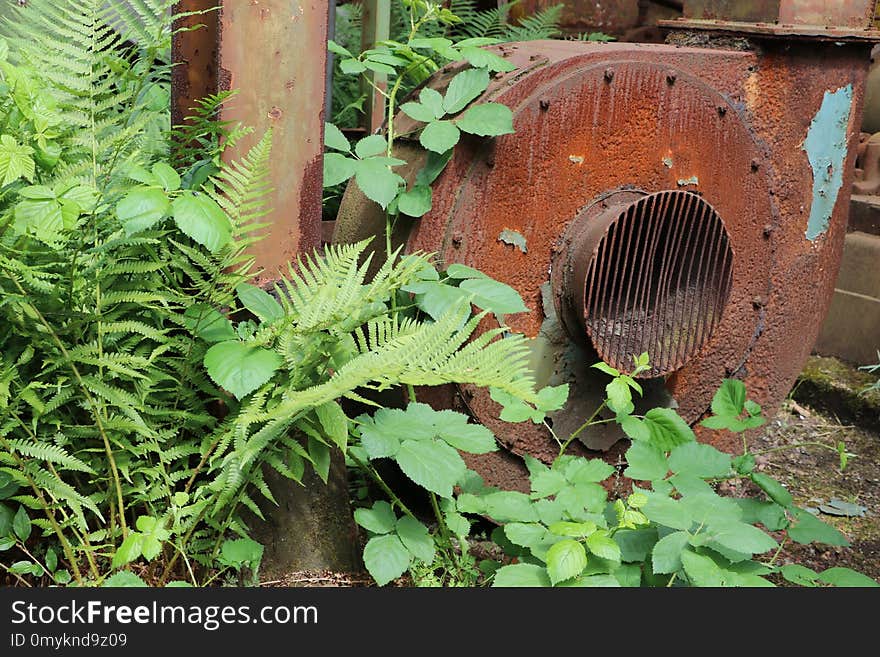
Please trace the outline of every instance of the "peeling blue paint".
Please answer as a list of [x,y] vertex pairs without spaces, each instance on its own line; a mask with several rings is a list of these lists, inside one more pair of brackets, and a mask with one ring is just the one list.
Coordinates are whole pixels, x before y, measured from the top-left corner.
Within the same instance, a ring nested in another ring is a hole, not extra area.
[[821,107],[815,116],[802,148],[807,154],[814,173],[813,199],[805,237],[812,242],[827,231],[843,180],[843,168],[847,153],[847,134],[852,105],[853,88],[851,84],[832,92],[826,92]]

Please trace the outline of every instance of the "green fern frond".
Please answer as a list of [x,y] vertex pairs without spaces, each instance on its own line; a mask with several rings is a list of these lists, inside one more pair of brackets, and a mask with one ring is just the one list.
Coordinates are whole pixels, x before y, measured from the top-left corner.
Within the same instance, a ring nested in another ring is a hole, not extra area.
[[60,446],[41,442],[12,439],[7,442],[12,449],[19,454],[46,462],[56,464],[66,469],[95,474],[94,469],[79,459],[71,455]]
[[531,15],[521,18],[518,25],[508,25],[504,32],[504,39],[510,41],[524,41],[554,38],[562,35],[559,26],[565,5],[560,4],[538,11]]

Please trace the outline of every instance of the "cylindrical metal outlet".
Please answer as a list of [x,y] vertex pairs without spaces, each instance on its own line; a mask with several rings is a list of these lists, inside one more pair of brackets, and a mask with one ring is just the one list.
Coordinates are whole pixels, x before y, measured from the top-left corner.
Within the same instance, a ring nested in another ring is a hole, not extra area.
[[713,207],[698,195],[687,191],[664,191],[648,195],[624,190],[584,209],[567,230],[561,314],[570,333],[574,330],[571,317],[575,317],[602,359],[622,372],[633,372],[638,355],[647,352],[651,366],[642,377],[660,377],[684,366],[708,340],[721,319],[731,289],[733,274],[733,253],[725,223]]

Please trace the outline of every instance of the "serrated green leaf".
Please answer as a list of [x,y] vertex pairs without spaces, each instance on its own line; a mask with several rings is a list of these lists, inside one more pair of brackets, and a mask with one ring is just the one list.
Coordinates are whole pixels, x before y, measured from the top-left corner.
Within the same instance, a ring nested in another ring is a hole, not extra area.
[[370,574],[379,586],[383,586],[402,575],[408,568],[412,558],[410,551],[406,548],[397,535],[391,534],[386,534],[379,536],[372,537],[366,544],[363,555],[364,564]]
[[432,191],[430,187],[425,185],[418,185],[400,195],[398,202],[398,207],[399,211],[406,215],[414,217],[421,217],[431,209],[432,205]]
[[324,143],[326,147],[345,153],[349,153],[351,149],[350,143],[339,128],[334,123],[325,122]]
[[384,154],[387,150],[387,142],[384,136],[376,134],[372,134],[360,139],[355,146],[355,154],[362,159],[377,155]]
[[527,548],[531,548],[541,543],[547,539],[548,535],[548,530],[543,525],[535,523],[529,523],[511,522],[503,525],[503,530],[506,536],[513,544]]
[[781,567],[780,572],[784,578],[788,581],[801,586],[812,587],[816,586],[815,581],[819,574],[808,568],[798,564],[789,564]]
[[749,476],[755,484],[756,484],[776,503],[786,508],[792,505],[793,499],[791,495],[781,484],[771,477],[762,473],[752,472]]
[[650,433],[649,442],[662,451],[667,452],[682,444],[696,441],[692,428],[671,408],[653,408],[645,414],[645,423]]
[[717,416],[737,417],[743,412],[746,399],[746,389],[745,385],[742,381],[733,379],[725,379],[715,394],[711,403],[712,412]]
[[118,568],[137,559],[141,556],[144,537],[140,532],[131,532],[122,543],[116,551],[113,557],[111,566],[114,568]]
[[693,585],[699,587],[720,587],[726,584],[723,571],[711,558],[686,549],[681,554],[681,560],[686,574]]
[[451,497],[453,487],[463,475],[467,468],[457,451],[446,443],[435,439],[427,440],[404,440],[394,458],[404,473],[417,484],[443,497]]
[[562,409],[568,399],[569,391],[569,384],[564,384],[556,386],[546,386],[539,391],[537,395],[537,407],[542,411],[547,412]]
[[763,553],[778,547],[777,543],[767,534],[756,527],[742,522],[716,521],[711,519],[708,530],[715,542],[731,550],[750,555]]
[[569,463],[565,469],[565,477],[570,483],[575,484],[593,482],[595,483],[603,481],[613,474],[616,470],[613,466],[599,459],[587,459],[579,458]]
[[191,331],[208,342],[219,342],[236,339],[235,330],[231,322],[220,312],[205,304],[196,304],[187,308],[184,314],[185,326]]
[[455,75],[449,83],[443,102],[444,111],[448,114],[456,114],[461,111],[472,101],[485,91],[489,84],[489,74],[487,70],[476,68],[469,68]]
[[356,166],[355,179],[358,186],[367,198],[375,202],[385,209],[397,196],[400,185],[404,183],[404,179],[384,165],[369,158],[357,162]]
[[100,587],[111,588],[122,588],[149,587],[140,577],[130,571],[120,571],[105,579]]
[[232,394],[238,399],[241,399],[270,380],[282,363],[281,358],[275,352],[237,341],[225,341],[213,345],[205,354],[204,363],[209,375],[215,383]]
[[807,511],[799,508],[794,508],[795,523],[787,529],[787,536],[798,543],[805,544],[816,542],[836,546],[846,546],[850,544],[841,532],[820,520]]
[[355,174],[358,162],[355,160],[339,153],[326,153],[323,159],[323,187],[329,187],[334,186],[342,183],[348,180]]
[[327,44],[328,51],[329,51],[335,54],[349,58],[353,57],[352,53],[344,47],[339,44],[332,39],[328,39]]
[[188,192],[177,197],[172,204],[172,215],[179,229],[198,243],[206,247],[210,252],[215,253],[228,244],[231,238],[232,226],[227,216],[217,203],[204,194],[198,195]]
[[632,409],[632,395],[630,387],[620,378],[615,378],[606,385],[607,406],[616,413],[629,413]]
[[222,564],[234,567],[240,569],[245,566],[250,568],[256,570],[262,559],[264,551],[264,546],[250,538],[239,538],[237,539],[228,539],[224,541],[221,547],[220,560]]
[[426,162],[417,174],[415,181],[415,185],[429,186],[433,183],[446,167],[452,156],[454,149],[450,149],[444,153],[440,154],[428,151]]
[[547,552],[546,558],[548,575],[553,585],[576,577],[582,573],[588,561],[584,545],[572,539],[565,539],[554,544]]
[[[494,72],[509,72],[515,70],[516,66],[509,61],[492,52],[484,50],[478,47],[468,46],[460,47],[461,56],[465,58],[471,65],[477,68],[484,68]],[[459,43],[455,45],[459,48]]]
[[658,540],[658,534],[656,528],[652,527],[637,529],[627,529],[619,530],[614,534],[614,538],[621,549],[621,559],[625,562],[643,562]]
[[21,178],[33,182],[36,169],[34,160],[31,156],[34,152],[33,148],[24,144],[19,144],[12,135],[5,134],[0,137],[0,186],[8,185]]
[[532,492],[531,497],[534,499],[539,499],[557,494],[569,485],[563,473],[550,469],[534,474],[531,478],[531,488]]
[[519,293],[511,287],[503,283],[487,278],[472,278],[462,282],[458,287],[474,295],[473,302],[477,307],[499,315],[513,314],[528,311]]
[[332,401],[316,407],[315,411],[325,435],[338,447],[345,453],[347,446],[349,433],[348,428],[349,421],[341,406],[337,402]]
[[621,375],[620,371],[605,363],[600,361],[590,366],[601,371],[615,378]]
[[664,478],[669,470],[668,463],[664,454],[650,442],[644,441],[633,442],[625,456],[628,466],[624,472],[624,476],[637,480],[650,481]]
[[616,420],[620,425],[622,429],[627,436],[634,441],[649,441],[651,436],[650,431],[646,423],[639,418],[626,414],[617,416]]
[[179,175],[171,166],[164,162],[157,162],[152,168],[152,174],[166,192],[173,192],[179,190],[181,185],[181,179]]
[[339,63],[340,68],[342,72],[348,75],[353,75],[361,73],[367,70],[366,66],[358,60],[354,58],[341,60]]
[[420,134],[419,141],[424,148],[430,151],[440,154],[444,153],[453,148],[458,142],[460,138],[460,133],[459,129],[453,122],[446,120],[434,120],[426,125]]
[[421,522],[409,516],[403,516],[397,522],[396,531],[398,536],[403,544],[413,556],[426,564],[432,564],[435,554],[435,545],[434,540],[429,531]]
[[662,538],[655,544],[651,553],[652,557],[652,569],[655,574],[669,574],[677,572],[682,568],[681,553],[688,544],[691,535],[684,531],[678,531],[669,534]]
[[429,123],[433,121],[437,118],[433,110],[419,102],[408,102],[400,105],[400,110],[405,114],[414,120],[426,123]]
[[529,497],[523,493],[512,491],[500,491],[487,494],[482,497],[482,501],[486,510],[486,514],[499,523],[518,522],[530,523],[539,521],[538,515],[535,507]]
[[592,535],[597,529],[597,524],[590,522],[579,522],[561,521],[551,524],[548,528],[550,532],[558,536],[571,537],[578,538]]
[[266,291],[256,286],[246,283],[240,283],[235,290],[238,297],[243,306],[257,317],[260,321],[269,323],[277,320],[283,318],[285,314],[283,309],[276,299]]
[[43,568],[38,564],[28,561],[18,561],[9,566],[8,569],[10,573],[21,575],[26,574],[38,577],[43,575]]
[[504,566],[497,570],[493,579],[492,587],[548,587],[552,586],[551,581],[546,567],[524,563],[518,563]]
[[838,587],[880,587],[880,583],[869,577],[863,574],[851,569],[843,567],[832,567],[820,573],[817,578],[820,581],[831,584]]
[[677,473],[686,473],[698,477],[705,478],[722,477],[730,473],[731,467],[731,459],[729,455],[721,452],[709,445],[694,442],[690,442],[678,446],[673,449],[667,459],[671,470]]
[[513,133],[512,112],[507,106],[499,103],[485,103],[472,106],[455,121],[455,125],[464,132],[481,136],[498,136]]
[[784,508],[773,502],[767,502],[751,498],[744,498],[734,500],[739,505],[743,512],[742,520],[751,524],[760,523],[769,531],[774,531],[785,529],[789,524]]
[[647,518],[661,525],[682,530],[689,530],[693,524],[693,518],[684,504],[680,501],[657,494],[650,494],[648,503],[643,507],[642,511]]
[[155,188],[138,187],[132,190],[121,199],[116,207],[116,214],[128,236],[135,234],[151,227],[159,221],[170,214],[172,206],[167,196],[163,190]]
[[373,504],[372,508],[359,508],[354,511],[354,518],[358,525],[376,534],[388,534],[394,531],[397,524],[397,519],[391,506],[387,501],[378,501]]
[[420,91],[419,98],[420,103],[431,111],[435,119],[441,119],[445,114],[445,110],[443,106],[443,98],[439,92],[429,87],[425,87]]
[[600,530],[588,536],[586,540],[586,548],[593,554],[607,560],[620,562],[621,558],[621,549],[613,539],[608,536],[606,532]]

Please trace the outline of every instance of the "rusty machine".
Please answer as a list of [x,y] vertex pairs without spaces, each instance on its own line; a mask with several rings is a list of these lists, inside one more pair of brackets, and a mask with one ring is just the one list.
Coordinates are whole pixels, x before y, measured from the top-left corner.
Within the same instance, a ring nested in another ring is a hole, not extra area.
[[[513,110],[515,133],[492,140],[463,141],[435,186],[433,211],[395,236],[407,249],[437,252],[440,263],[463,262],[517,288],[531,310],[505,318],[510,327],[531,337],[539,385],[570,383],[569,404],[552,417],[554,429],[567,436],[597,405],[604,376],[589,366],[600,358],[624,371],[632,368],[632,356],[647,350],[654,365],[644,381],[646,406],[669,404],[694,425],[708,411],[713,392],[724,377],[742,378],[752,396],[770,412],[784,399],[811,349],[831,299],[842,250],[861,121],[862,99],[872,43],[878,40],[872,0],[685,0],[683,18],[660,22],[671,34],[665,44],[595,43],[548,41],[501,45],[498,51],[516,65],[516,71],[496,76],[483,98],[508,105]],[[509,451],[473,458],[470,464],[490,482],[510,489],[523,487],[523,453],[550,460],[557,449],[543,426],[499,422],[499,407],[485,391],[465,386],[432,395],[431,403],[465,408],[492,430]],[[336,242],[352,241],[378,232],[385,223],[352,184],[346,192],[334,234]],[[623,435],[610,423],[582,435],[581,451],[621,454]],[[453,63],[426,82],[441,91],[458,69]],[[728,450],[727,438],[698,429],[698,436]],[[419,127],[401,114],[400,134]],[[410,176],[421,166],[416,158]]]

